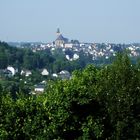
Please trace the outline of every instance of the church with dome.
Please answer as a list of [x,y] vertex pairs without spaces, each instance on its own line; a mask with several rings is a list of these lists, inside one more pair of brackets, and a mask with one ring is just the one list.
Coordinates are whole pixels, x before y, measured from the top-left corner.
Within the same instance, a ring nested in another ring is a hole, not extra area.
[[58,28],[56,33],[57,37],[55,41],[55,45],[58,47],[64,47],[67,42],[68,44],[68,39],[64,37],[63,36],[61,33],[59,28]]

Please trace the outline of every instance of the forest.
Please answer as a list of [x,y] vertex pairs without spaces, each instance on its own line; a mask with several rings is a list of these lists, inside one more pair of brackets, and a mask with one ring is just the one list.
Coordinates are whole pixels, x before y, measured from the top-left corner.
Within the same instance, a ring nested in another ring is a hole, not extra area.
[[0,139],[40,139],[44,139],[52,140],[50,139],[61,140],[86,140],[90,139],[97,140],[128,140],[140,140],[140,71],[140,63],[132,64],[127,54],[118,54],[116,60],[111,64],[101,67],[97,67],[93,65],[89,65],[82,70],[75,70],[72,74],[71,80],[63,80],[49,81],[49,83],[44,94],[38,95],[27,95],[21,92],[17,93],[16,99],[14,98],[8,93],[4,89],[0,88]]

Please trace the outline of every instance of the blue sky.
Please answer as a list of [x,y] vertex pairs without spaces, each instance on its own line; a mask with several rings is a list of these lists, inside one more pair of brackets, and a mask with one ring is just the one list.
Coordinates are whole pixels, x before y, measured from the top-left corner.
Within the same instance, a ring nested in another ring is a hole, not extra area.
[[54,41],[56,37],[55,33],[58,26],[59,27],[64,36],[70,39],[77,39],[82,42],[98,42],[126,43],[140,42],[140,0],[0,0],[0,40],[5,41],[38,41],[49,42]]

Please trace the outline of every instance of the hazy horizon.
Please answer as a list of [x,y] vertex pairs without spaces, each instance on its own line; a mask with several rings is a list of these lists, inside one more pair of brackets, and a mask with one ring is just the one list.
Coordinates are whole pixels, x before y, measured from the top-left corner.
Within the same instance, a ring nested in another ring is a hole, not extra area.
[[140,27],[139,29],[140,21],[140,8],[139,10],[140,0],[105,0],[107,1],[99,0],[85,0],[81,1],[79,0],[75,1],[73,0],[69,1],[61,0],[57,1],[53,0],[44,0],[36,1],[32,0],[28,1],[26,0],[22,1],[16,0],[11,1],[5,0],[0,0],[1,7],[0,10],[0,17],[1,21],[0,26],[0,40],[8,42],[52,42],[57,38],[55,33],[57,28],[59,27],[63,35],[71,40],[72,39],[76,39],[82,42],[111,43],[140,43]]

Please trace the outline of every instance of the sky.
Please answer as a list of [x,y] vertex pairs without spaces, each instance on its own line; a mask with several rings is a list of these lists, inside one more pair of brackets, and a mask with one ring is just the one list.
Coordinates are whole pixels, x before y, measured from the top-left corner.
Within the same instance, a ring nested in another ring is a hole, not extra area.
[[56,30],[59,26],[61,32],[63,36],[69,38],[70,40],[75,39],[79,40],[81,42],[104,43],[133,43],[135,42],[140,43],[140,0],[0,0],[0,40],[9,42],[12,41],[28,41],[39,42],[37,41],[46,42],[53,42],[56,38]]

